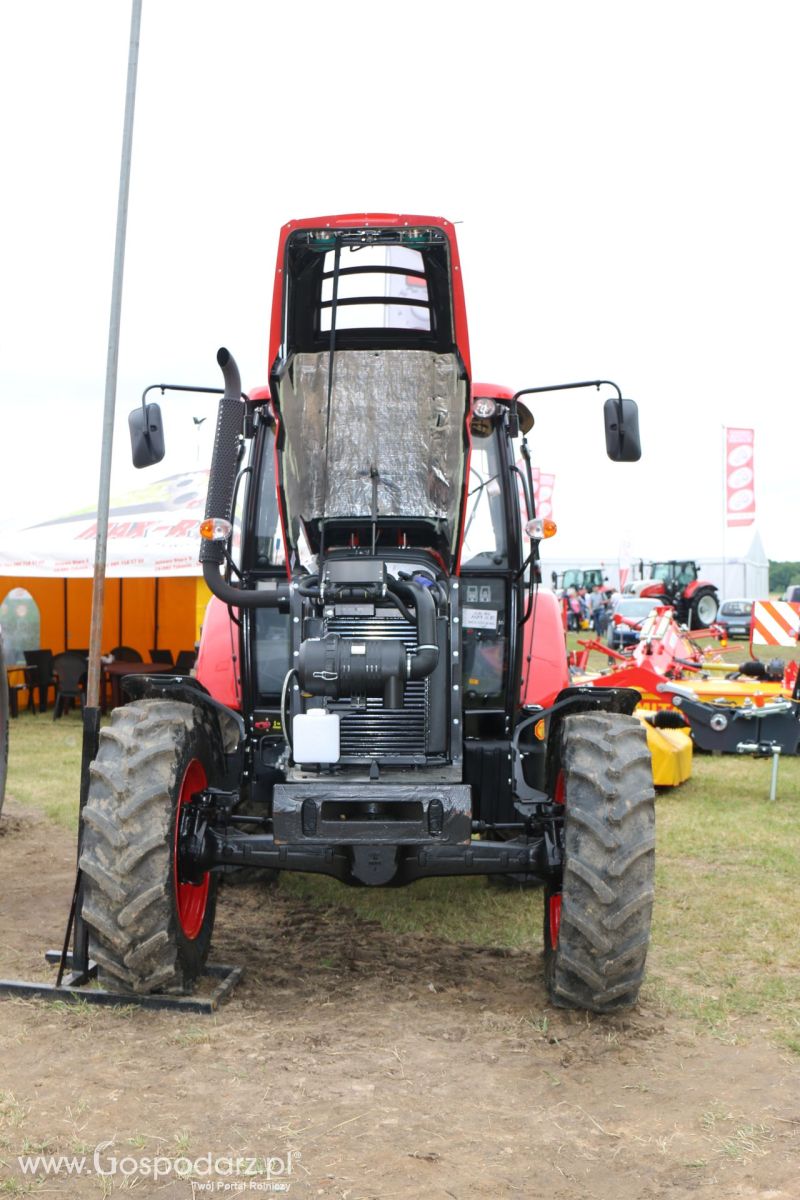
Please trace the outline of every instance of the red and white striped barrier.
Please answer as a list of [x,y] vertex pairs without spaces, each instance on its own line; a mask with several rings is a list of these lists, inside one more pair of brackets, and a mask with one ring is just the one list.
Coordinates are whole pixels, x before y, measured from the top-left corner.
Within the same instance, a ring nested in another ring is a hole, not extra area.
[[794,647],[798,642],[800,631],[800,603],[780,601],[756,601],[753,606],[751,621],[751,644]]

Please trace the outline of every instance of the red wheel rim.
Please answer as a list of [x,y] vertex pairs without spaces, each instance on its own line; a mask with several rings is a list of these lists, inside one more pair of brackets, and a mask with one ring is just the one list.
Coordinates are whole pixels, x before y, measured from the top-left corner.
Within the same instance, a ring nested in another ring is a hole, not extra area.
[[191,940],[195,939],[201,931],[206,911],[210,882],[210,874],[206,872],[200,883],[181,882],[179,878],[178,847],[181,807],[190,800],[192,796],[207,787],[207,778],[205,769],[198,759],[192,759],[187,766],[181,785],[176,816],[174,855],[174,875],[177,912],[180,925],[184,935]]
[[553,950],[557,948],[559,936],[561,918],[562,902],[562,896],[559,892],[549,898],[548,916],[550,945]]
[[560,770],[556,778],[553,799],[554,803],[561,805],[566,804],[566,793],[565,774],[563,770]]

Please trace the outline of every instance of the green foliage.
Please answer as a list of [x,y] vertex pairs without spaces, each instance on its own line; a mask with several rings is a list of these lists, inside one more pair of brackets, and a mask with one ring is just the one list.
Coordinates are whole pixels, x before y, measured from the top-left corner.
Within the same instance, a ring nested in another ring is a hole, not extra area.
[[769,561],[769,588],[771,593],[783,593],[790,584],[800,583],[800,562],[784,561]]

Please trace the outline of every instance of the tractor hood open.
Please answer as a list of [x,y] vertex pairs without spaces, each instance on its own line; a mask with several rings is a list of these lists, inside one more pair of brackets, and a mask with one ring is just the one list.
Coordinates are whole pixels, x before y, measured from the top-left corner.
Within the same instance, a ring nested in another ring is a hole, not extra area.
[[372,541],[429,545],[455,560],[462,521],[468,441],[469,382],[465,319],[452,225],[427,217],[410,226],[400,218],[339,218],[335,229],[321,223],[295,223],[283,232],[278,268],[283,281],[279,340],[270,378],[278,422],[278,465],[287,541],[291,547],[306,542],[313,551],[330,534],[336,544]]
[[299,354],[282,380],[278,393],[284,432],[283,478],[287,515],[294,535],[322,519],[362,523],[407,518],[446,525],[449,542],[457,529],[462,497],[465,455],[464,430],[466,387],[453,356],[417,350],[339,351],[333,357],[333,382],[329,390],[330,358],[325,354]]

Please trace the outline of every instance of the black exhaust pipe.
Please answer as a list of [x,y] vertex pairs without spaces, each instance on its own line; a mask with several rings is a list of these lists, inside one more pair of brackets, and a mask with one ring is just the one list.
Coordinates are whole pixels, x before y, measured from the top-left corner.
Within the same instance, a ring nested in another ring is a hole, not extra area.
[[[233,356],[224,346],[217,352],[217,361],[222,371],[225,389],[220,400],[205,513],[205,519],[213,518],[233,522],[233,501],[239,466],[240,450],[239,436],[242,431],[245,410],[242,395],[240,372]],[[242,608],[283,606],[289,602],[289,582],[258,590],[234,587],[224,579],[219,569],[225,561],[225,542],[202,539],[200,555],[204,579],[211,592],[226,604]]]
[[[237,364],[228,350],[223,347],[217,352],[217,361],[222,370],[225,388],[224,394],[220,399],[205,513],[205,517],[231,522],[234,491],[238,473],[240,448],[238,438],[243,429],[244,405],[241,396],[241,379]],[[200,563],[222,566],[225,558],[224,542],[203,539],[200,551]]]

